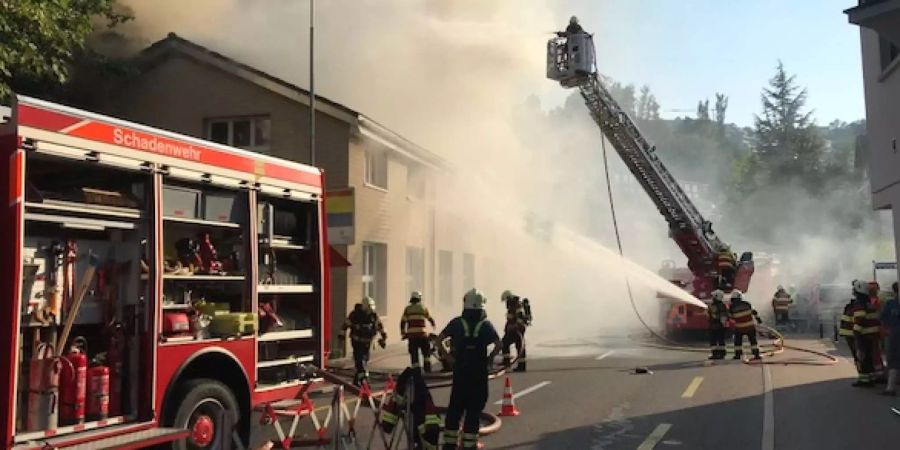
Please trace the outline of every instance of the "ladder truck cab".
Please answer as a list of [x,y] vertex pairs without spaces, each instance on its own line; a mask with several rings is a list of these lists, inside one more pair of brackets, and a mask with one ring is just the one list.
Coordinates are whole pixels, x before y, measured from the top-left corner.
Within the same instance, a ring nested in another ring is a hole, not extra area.
[[10,119],[0,122],[0,170],[6,177],[0,188],[6,207],[0,215],[0,350],[0,447],[8,449],[130,449],[165,444],[177,449],[221,449],[249,438],[251,411],[258,406],[295,399],[322,381],[319,370],[327,358],[329,327],[329,249],[326,235],[322,171],[316,168],[19,95],[13,102]]
[[596,69],[596,61],[592,36],[582,31],[574,33],[561,31],[547,42],[547,78],[558,82],[565,88],[578,88],[594,121],[664,217],[669,227],[669,234],[686,256],[688,268],[693,275],[689,291],[699,299],[708,299],[716,288],[729,292],[735,289],[746,292],[754,269],[752,254],[748,252],[737,258],[728,245],[713,232],[711,223],[704,218],[656,154],[656,147],[647,140],[625,110],[621,108],[603,84]]

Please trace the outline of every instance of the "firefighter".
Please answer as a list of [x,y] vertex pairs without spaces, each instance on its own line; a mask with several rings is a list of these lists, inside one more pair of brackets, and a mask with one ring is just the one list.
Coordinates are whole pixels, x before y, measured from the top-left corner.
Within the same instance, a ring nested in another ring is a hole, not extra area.
[[716,261],[719,274],[720,285],[719,288],[729,292],[732,289],[736,273],[736,260],[735,256],[731,251],[729,247],[725,246],[719,250]]
[[793,301],[790,294],[785,290],[783,286],[779,285],[776,292],[773,296],[772,302],[776,323],[777,324],[785,324],[789,323],[789,309]]
[[853,320],[853,329],[859,363],[859,374],[858,379],[852,386],[859,387],[869,387],[876,381],[875,366],[875,358],[881,358],[876,354],[877,342],[879,337],[880,325],[877,314],[870,303],[869,288],[865,281],[856,280],[853,287],[854,301],[849,313]]
[[[438,340],[442,342],[449,337],[451,341],[451,354],[447,355],[442,345],[438,347],[438,351],[453,363],[452,385],[450,399],[446,415],[443,442],[443,450],[456,450],[459,439],[460,420],[464,416],[462,449],[473,449],[477,447],[480,418],[488,397],[488,381],[489,367],[501,348],[501,341],[493,325],[485,318],[484,309],[485,299],[482,293],[474,288],[464,295],[464,308],[462,315],[451,320],[440,334]],[[488,356],[487,347],[492,344],[493,348]]]
[[854,363],[858,373],[860,369],[859,360],[857,354],[856,342],[853,329],[853,319],[852,315],[854,306],[854,300],[852,297],[845,306],[840,319],[840,324],[839,335],[843,336],[853,357]]
[[502,293],[501,297],[506,305],[506,320],[502,342],[503,350],[503,365],[508,368],[511,364],[511,347],[515,345],[517,352],[517,364],[514,371],[518,372],[522,372],[526,371],[527,366],[525,340],[524,337],[528,325],[529,319],[526,314],[524,307],[519,297],[508,290]]
[[424,368],[425,372],[431,372],[431,363],[430,359],[431,351],[431,342],[428,334],[426,330],[426,320],[430,323],[433,329],[435,326],[435,321],[431,316],[428,309],[421,303],[422,295],[420,291],[411,292],[410,303],[404,310],[400,323],[400,330],[402,338],[408,340],[408,349],[411,360],[411,367],[415,369],[420,369],[419,355],[421,351],[424,361]]
[[726,356],[725,337],[726,328],[725,325],[728,313],[727,308],[724,302],[724,291],[717,290],[712,293],[712,302],[708,308],[709,339],[711,352],[709,359],[713,360],[722,359]]
[[[385,433],[392,433],[398,422],[409,407],[412,417],[411,428],[415,443],[409,447],[424,450],[437,450],[441,421],[429,390],[421,373],[417,370],[411,367],[404,370],[397,379],[397,389],[385,404],[382,410],[381,426]],[[408,404],[411,398],[411,404]]]
[[761,359],[758,345],[756,329],[754,322],[762,324],[762,322],[757,312],[749,302],[745,301],[740,291],[733,291],[731,298],[731,304],[729,310],[729,317],[734,321],[734,347],[735,347],[733,359],[741,359],[743,352],[742,345],[744,336],[747,336],[751,345],[752,359],[757,360]]
[[898,369],[900,369],[900,301],[898,301],[898,283],[894,282],[892,285],[893,296],[884,303],[879,318],[886,330],[888,336],[886,349],[887,351],[888,375],[886,388],[883,394],[892,396],[895,395],[898,378]]
[[382,323],[375,310],[375,302],[371,297],[365,296],[361,303],[356,304],[342,326],[342,332],[338,338],[345,341],[345,333],[349,328],[355,368],[354,384],[358,386],[368,379],[367,365],[369,358],[372,342],[376,334],[381,335],[377,345],[385,349],[387,336]]

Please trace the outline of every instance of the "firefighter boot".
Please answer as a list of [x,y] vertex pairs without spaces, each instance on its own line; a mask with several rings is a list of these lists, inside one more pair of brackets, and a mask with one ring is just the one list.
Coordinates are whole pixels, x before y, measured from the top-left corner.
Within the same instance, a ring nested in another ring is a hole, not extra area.
[[890,369],[888,372],[887,386],[886,387],[882,394],[888,396],[893,396],[897,394],[895,388],[898,376],[898,369]]
[[742,359],[742,350],[736,348],[734,356],[731,359],[738,360]]
[[426,358],[423,365],[424,367],[424,372],[427,373],[431,373],[432,369],[430,358]]
[[514,372],[526,372],[526,362],[524,361],[519,361],[516,366],[514,370]]
[[504,355],[502,359],[502,366],[506,368],[508,368],[511,364],[511,357],[508,355]]
[[762,359],[760,353],[758,349],[754,348],[752,351],[753,357],[752,356],[751,360],[760,360]]

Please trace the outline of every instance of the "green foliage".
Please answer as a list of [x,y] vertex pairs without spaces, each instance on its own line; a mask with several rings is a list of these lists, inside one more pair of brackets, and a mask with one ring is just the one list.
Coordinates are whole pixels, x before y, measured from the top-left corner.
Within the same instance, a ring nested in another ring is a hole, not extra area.
[[659,112],[660,106],[657,101],[654,94],[651,93],[649,86],[644,85],[641,89],[637,104],[636,115],[636,120],[645,121],[660,120]]
[[72,63],[86,54],[85,41],[98,25],[112,27],[131,18],[115,6],[115,0],[2,0],[0,4],[0,89],[0,102],[6,101],[13,90],[22,90],[31,93],[54,88],[69,81]]

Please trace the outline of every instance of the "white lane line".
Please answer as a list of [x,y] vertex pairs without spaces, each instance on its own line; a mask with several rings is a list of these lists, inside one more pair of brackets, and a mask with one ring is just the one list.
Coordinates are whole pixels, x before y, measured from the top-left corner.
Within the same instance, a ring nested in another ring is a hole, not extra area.
[[764,364],[763,369],[764,395],[764,411],[762,437],[762,450],[774,450],[775,437],[774,430],[774,399],[771,372],[768,366]]
[[704,379],[703,377],[695,377],[692,381],[687,387],[681,397],[684,398],[692,398],[702,383]]
[[[539,383],[528,388],[522,390],[514,394],[513,397],[514,400],[544,387],[550,384],[552,381],[543,381]],[[495,405],[502,405],[502,399],[495,402]]]
[[613,354],[616,351],[614,350],[610,350],[600,355],[595,358],[597,361],[602,360]]
[[659,443],[671,427],[673,425],[665,423],[660,423],[651,433],[641,444],[636,450],[650,450],[654,449],[657,443]]

